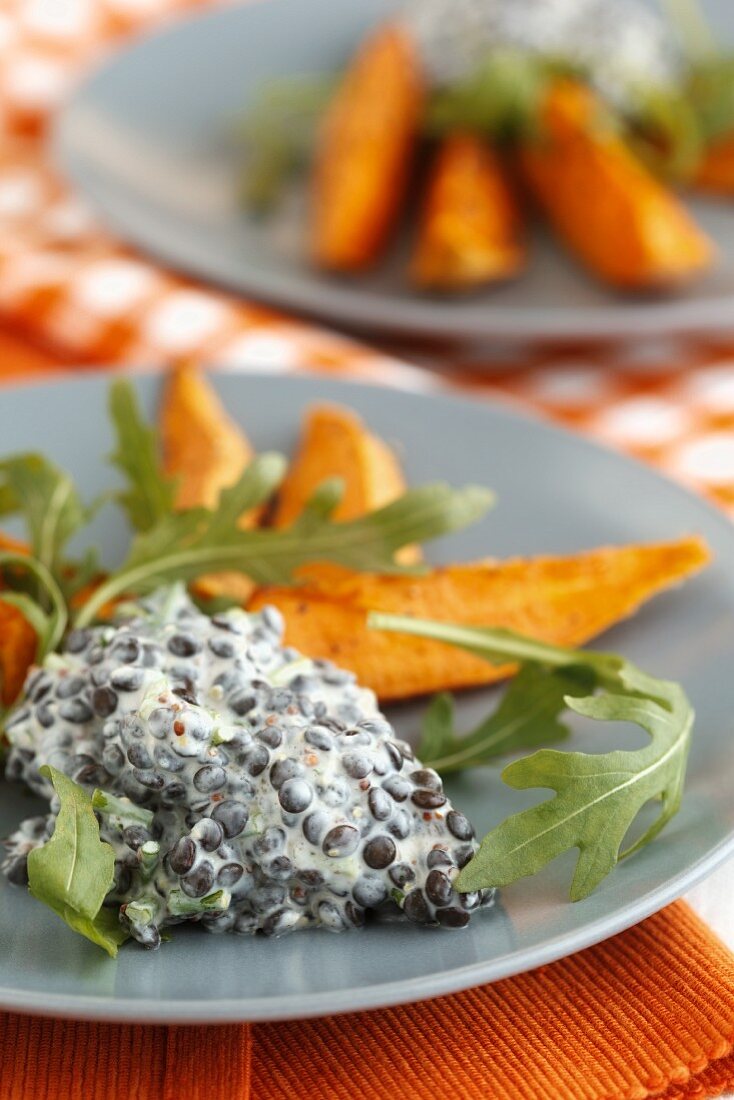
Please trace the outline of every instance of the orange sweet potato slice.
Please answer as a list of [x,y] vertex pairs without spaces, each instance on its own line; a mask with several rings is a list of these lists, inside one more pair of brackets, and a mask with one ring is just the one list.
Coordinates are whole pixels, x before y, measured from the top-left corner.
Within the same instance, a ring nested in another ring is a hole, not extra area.
[[0,552],[5,552],[21,554],[27,554],[29,550],[28,546],[24,541],[17,539],[0,531]]
[[443,291],[463,291],[515,275],[523,267],[525,251],[520,239],[520,214],[504,167],[498,155],[486,141],[474,134],[457,132],[448,136],[441,144],[430,174],[417,244],[411,266],[411,280],[421,288]]
[[481,659],[430,640],[370,630],[366,626],[367,612],[376,610],[468,624],[507,627],[548,642],[572,646],[582,644],[633,613],[649,598],[703,568],[710,556],[703,540],[692,537],[660,544],[602,548],[567,557],[545,557],[483,562],[439,568],[419,577],[353,575],[329,587],[313,584],[304,589],[275,587],[258,590],[249,606],[254,611],[268,604],[278,607],[285,617],[287,642],[313,658],[327,658],[350,670],[384,702],[428,693],[488,684],[505,676],[511,669],[498,669]]
[[336,271],[355,272],[369,267],[378,259],[398,216],[408,182],[425,94],[424,83],[416,50],[407,34],[396,25],[384,25],[365,41],[348,68],[327,112],[318,138],[312,174],[311,229],[311,252],[317,265]]
[[[177,366],[167,377],[160,417],[164,470],[179,481],[176,505],[180,508],[202,507],[215,508],[222,490],[237,480],[254,456],[253,448],[242,430],[231,420],[204,374],[191,364]],[[195,591],[207,599],[223,595],[245,602],[253,591],[253,585],[244,575],[235,572],[202,577],[197,582]],[[241,518],[242,527],[256,526],[259,520],[259,512],[251,512]]]
[[519,155],[522,172],[530,190],[563,242],[595,275],[617,287],[630,290],[651,289],[688,281],[712,265],[714,246],[673,193],[656,180],[604,118],[598,100],[589,89],[568,79],[553,84],[543,108],[541,135],[526,142]]
[[327,479],[339,476],[344,482],[344,494],[334,514],[335,519],[345,521],[357,518],[394,500],[406,490],[405,480],[396,456],[386,443],[370,432],[355,412],[332,403],[311,407],[306,415],[299,449],[280,488],[273,521],[276,527],[288,527],[299,516],[314,491]]
[[710,193],[727,197],[734,197],[734,134],[711,145],[706,152],[698,168],[693,181],[697,188]]
[[[5,706],[10,705],[19,694],[28,671],[34,660],[37,646],[36,634],[18,609],[2,601],[1,584],[0,585],[0,702]],[[0,552],[7,552],[25,554],[28,550],[26,544],[0,532]]]
[[235,482],[253,458],[254,452],[244,433],[229,417],[204,374],[190,363],[174,368],[167,377],[160,417],[164,471],[178,480],[177,508],[200,507],[215,508],[222,490]]
[[9,705],[16,699],[23,685],[27,673],[35,658],[37,643],[36,633],[17,608],[3,602],[0,594],[0,700],[3,705]]
[[[306,417],[299,449],[280,488],[273,519],[275,527],[286,527],[294,522],[315,490],[328,478],[339,477],[344,481],[344,494],[334,514],[336,520],[345,521],[357,518],[390,503],[405,491],[406,483],[396,455],[385,442],[370,432],[355,412],[337,405],[325,404],[311,408]],[[403,563],[419,560],[418,548],[406,547],[397,555]],[[308,567],[308,574],[325,576],[329,566]]]

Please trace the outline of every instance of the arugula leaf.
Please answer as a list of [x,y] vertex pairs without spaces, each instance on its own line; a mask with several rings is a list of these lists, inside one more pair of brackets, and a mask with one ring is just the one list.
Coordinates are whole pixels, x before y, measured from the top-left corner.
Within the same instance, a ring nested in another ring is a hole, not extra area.
[[703,59],[693,66],[686,87],[686,92],[693,110],[698,120],[702,137],[708,144],[730,136],[734,128],[734,54],[717,54]]
[[689,181],[694,175],[704,154],[706,141],[698,112],[687,89],[680,86],[661,87],[656,85],[638,85],[628,90],[627,123],[627,137],[635,150],[653,171],[676,181]]
[[[633,695],[612,692],[568,703],[576,712],[598,720],[634,721],[651,734],[651,743],[641,750],[594,755],[544,750],[510,765],[503,773],[503,780],[514,789],[548,788],[557,792],[555,798],[507,819],[484,838],[479,851],[457,878],[458,889],[472,890],[489,875],[498,886],[535,873],[561,853],[576,846],[579,854],[570,892],[572,901],[587,897],[620,860],[652,840],[678,811],[681,799],[694,713],[681,691],[676,699],[672,690],[667,706]],[[639,840],[624,852],[620,850],[626,833],[646,802],[658,798],[663,805],[655,822]]]
[[317,73],[311,76],[291,77],[269,82],[261,88],[252,108],[235,126],[235,139],[245,154],[245,164],[242,172],[241,191],[243,204],[255,214],[266,214],[275,206],[288,180],[308,163],[313,150],[318,122],[334,90],[334,79]]
[[551,80],[561,75],[577,75],[578,68],[565,59],[535,54],[525,49],[495,49],[466,77],[438,88],[429,100],[425,123],[428,134],[436,136],[467,129],[480,132],[499,142],[511,142],[534,135],[538,132],[540,110]]
[[[57,648],[63,636],[67,622],[67,612],[65,599],[51,574],[41,562],[22,554],[11,552],[0,552],[0,572],[11,585],[16,582],[18,569],[28,572],[34,577],[48,597],[50,610],[46,610],[27,592],[4,587],[2,593],[2,602],[14,606],[22,613],[36,633],[38,638],[36,660],[40,662],[50,652]],[[8,574],[8,567],[13,567],[12,573]]]
[[734,128],[734,52],[722,50],[698,0],[664,0],[670,22],[677,33],[683,57],[688,62],[688,71],[680,87],[680,119],[671,118],[672,130],[677,131],[687,111],[692,112],[698,127],[701,154],[705,145],[729,136]]
[[176,482],[162,473],[159,458],[156,432],[143,419],[135,390],[126,379],[117,379],[111,385],[109,395],[109,412],[116,438],[116,448],[109,460],[122,471],[129,484],[127,489],[118,493],[117,498],[124,508],[134,529],[138,531],[147,531],[173,511],[176,488]]
[[65,572],[60,585],[68,605],[76,595],[101,575],[102,569],[98,548],[93,546],[87,548],[80,559],[74,562]]
[[416,752],[421,760],[433,767],[436,761],[447,755],[452,751],[456,740],[454,732],[454,697],[447,692],[442,692],[433,697],[422,719],[420,740]]
[[[454,645],[494,662],[531,661],[551,671],[584,671],[599,694],[577,697],[567,693],[563,701],[572,711],[595,720],[635,722],[650,735],[650,743],[640,750],[590,754],[543,749],[508,766],[502,773],[503,780],[514,789],[542,788],[556,791],[555,797],[506,819],[483,839],[478,852],[459,874],[456,887],[463,891],[505,885],[536,872],[563,852],[576,847],[579,853],[570,893],[572,901],[587,897],[620,860],[650,842],[676,813],[681,800],[694,713],[680,685],[651,677],[617,655],[565,649],[528,639],[507,630],[467,627],[375,613],[369,617],[369,626],[430,638]],[[662,808],[653,824],[630,848],[622,850],[623,839],[645,803],[659,799]],[[542,734],[558,719],[553,703],[540,728]],[[433,745],[446,743],[436,737],[436,714],[429,730]]]
[[93,510],[84,506],[70,476],[39,454],[21,454],[0,461],[0,491],[15,498],[26,522],[32,555],[58,581],[63,577],[63,553],[70,538],[90,520]]
[[424,718],[422,739],[417,751],[419,756],[427,765],[444,774],[490,763],[498,756],[566,738],[569,734],[568,728],[558,718],[566,706],[567,697],[587,693],[594,685],[594,680],[585,669],[572,667],[548,669],[536,664],[526,664],[512,681],[495,712],[467,735],[457,736],[454,731],[452,696],[440,695],[435,698]]
[[99,813],[116,818],[124,826],[131,824],[142,824],[145,828],[149,828],[155,815],[152,811],[138,805],[125,796],[116,796],[100,789],[95,789],[91,798],[92,808]]
[[416,635],[456,646],[498,665],[533,662],[550,667],[576,666],[593,669],[597,675],[623,664],[623,660],[615,655],[585,650],[567,649],[537,640],[505,628],[469,626],[380,612],[370,612],[367,625],[371,628]]
[[105,603],[132,589],[137,595],[150,591],[163,583],[192,580],[203,573],[228,568],[237,569],[241,553],[240,544],[247,541],[248,533],[240,531],[237,525],[240,515],[268,499],[281,480],[285,469],[285,460],[276,454],[262,454],[253,460],[235,484],[222,492],[216,512],[200,507],[177,512],[167,512],[148,530],[140,532],[133,541],[129,555],[121,569],[108,577],[82,607],[76,621],[78,626],[90,622]]
[[461,528],[480,518],[494,499],[488,490],[473,486],[456,491],[441,483],[410,490],[393,503],[358,519],[346,522],[331,522],[330,515],[338,500],[333,481],[318,490],[300,518],[286,530],[240,530],[238,517],[268,498],[280,481],[286,464],[279,455],[265,454],[255,458],[236,484],[222,493],[217,513],[199,508],[167,516],[148,531],[137,535],[126,563],[97,589],[80,611],[75,622],[79,627],[92,621],[105,603],[130,590],[139,595],[167,582],[189,581],[207,572],[239,570],[260,584],[290,583],[298,567],[312,562],[331,562],[356,570],[382,572],[415,572],[421,568],[396,565],[395,552],[405,545],[423,542]]
[[0,485],[0,516],[7,516],[15,514],[20,510],[20,504],[16,495],[8,483]]
[[28,857],[29,886],[32,895],[51,908],[73,929],[103,948],[112,957],[116,956],[118,947],[128,937],[113,910],[103,908],[103,901],[113,884],[115,858],[113,848],[100,840],[99,831],[90,796],[80,786],[52,767],[47,765],[41,768],[41,774],[49,778],[60,801],[60,808],[53,835],[42,847],[33,850]]

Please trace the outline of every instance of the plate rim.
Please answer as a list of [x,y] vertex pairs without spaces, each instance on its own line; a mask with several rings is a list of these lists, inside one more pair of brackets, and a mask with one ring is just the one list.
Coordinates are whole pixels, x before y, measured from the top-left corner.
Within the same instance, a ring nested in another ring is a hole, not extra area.
[[[129,57],[152,42],[172,39],[192,25],[230,18],[244,18],[264,5],[265,0],[252,0],[248,5],[219,7],[191,12],[142,37],[135,37],[81,79],[52,120],[50,135],[51,161],[73,188],[84,196],[103,225],[112,229],[122,241],[185,275],[203,280],[214,288],[254,298],[261,305],[289,309],[313,321],[343,325],[356,334],[428,337],[457,341],[497,338],[528,344],[620,340],[681,335],[734,334],[734,292],[696,301],[675,298],[627,301],[611,298],[608,305],[590,307],[582,316],[570,306],[557,308],[487,305],[468,316],[454,302],[418,295],[406,300],[396,300],[387,292],[366,295],[335,279],[329,286],[289,271],[269,272],[264,286],[255,268],[238,277],[224,275],[213,258],[190,258],[190,249],[179,247],[179,236],[160,235],[156,229],[149,235],[121,212],[114,199],[110,207],[104,198],[104,182],[97,184],[84,168],[84,154],[75,152],[71,135],[74,113],[94,91],[94,86]],[[267,0],[286,6],[290,0]]]
[[[638,910],[623,922],[603,917],[588,926],[588,934],[566,933],[528,952],[515,951],[505,957],[507,965],[492,963],[467,965],[439,975],[426,975],[401,982],[383,983],[360,988],[355,998],[353,989],[271,997],[257,1000],[226,998],[201,1003],[159,999],[146,1008],[131,998],[107,998],[88,995],[43,994],[35,991],[25,994],[0,986],[0,1010],[56,1018],[135,1023],[183,1024],[254,1023],[318,1018],[355,1013],[432,1000],[525,973],[575,954],[624,932],[672,903],[714,871],[734,850],[734,832],[691,867],[683,882],[683,873],[637,902]],[[532,960],[529,965],[514,965],[521,955]],[[246,1005],[255,1005],[255,1010],[244,1010]],[[571,939],[575,944],[568,950]]]

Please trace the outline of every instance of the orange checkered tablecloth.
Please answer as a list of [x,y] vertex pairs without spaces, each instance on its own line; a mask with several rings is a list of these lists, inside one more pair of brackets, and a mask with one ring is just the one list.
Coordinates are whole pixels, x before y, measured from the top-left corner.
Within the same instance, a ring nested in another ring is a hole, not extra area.
[[[660,342],[608,344],[595,350],[463,349],[442,352],[412,347],[375,350],[317,327],[186,281],[126,249],[97,224],[81,199],[67,190],[48,164],[44,137],[50,116],[74,81],[128,35],[141,32],[185,10],[212,5],[215,0],[0,0],[0,221],[0,321],[70,362],[155,362],[190,353],[233,369],[284,372],[305,369],[344,371],[373,381],[418,388],[457,384],[514,400],[655,462],[673,475],[710,495],[734,514],[734,315],[730,343]],[[406,358],[433,366],[432,374],[406,366]]]
[[[622,342],[589,349],[372,347],[185,280],[126,248],[98,224],[82,200],[67,190],[48,164],[46,138],[49,119],[74,81],[124,40],[184,11],[222,0],[0,0],[0,378],[42,377],[54,364],[157,363],[192,355],[233,370],[338,372],[403,388],[432,389],[456,385],[548,415],[654,463],[713,498],[734,516],[734,315],[730,342]],[[80,1024],[0,1016],[0,1097],[4,1100],[181,1100],[282,1100],[300,1090],[305,1095],[352,1100],[351,1067],[363,1065],[358,1090],[370,1100],[401,1094],[407,1100],[445,1087],[466,1100],[526,1100],[686,1098],[720,1095],[733,1084],[734,960],[684,905],[678,904],[598,948],[509,982],[420,1006],[277,1028],[238,1026],[205,1029],[196,1045],[188,1045],[186,1029]],[[728,913],[729,871],[725,869],[698,889],[696,908],[733,944],[734,921]]]

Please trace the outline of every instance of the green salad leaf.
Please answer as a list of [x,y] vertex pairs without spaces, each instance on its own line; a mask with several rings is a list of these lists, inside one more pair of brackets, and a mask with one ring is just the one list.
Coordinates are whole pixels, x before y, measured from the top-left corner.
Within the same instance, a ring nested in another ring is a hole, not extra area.
[[710,144],[730,136],[734,133],[734,53],[712,55],[702,59],[693,65],[687,82],[686,93],[692,108],[698,120],[702,137],[706,143]]
[[8,516],[16,514],[20,511],[20,504],[18,499],[10,484],[6,481],[0,483],[0,517]]
[[127,488],[117,494],[117,499],[123,507],[134,530],[146,532],[173,511],[176,488],[175,481],[163,475],[159,459],[157,433],[143,420],[135,390],[126,380],[118,379],[111,384],[109,395],[109,411],[117,445],[109,460],[123,473],[127,481]]
[[424,126],[429,135],[440,136],[459,130],[470,130],[484,134],[499,142],[512,141],[537,133],[539,112],[551,77],[560,70],[548,59],[521,49],[506,49],[492,51],[467,77],[437,88],[429,99]]
[[145,828],[149,828],[153,820],[154,812],[135,803],[125,796],[116,796],[100,789],[95,789],[92,795],[92,806],[94,810],[101,814],[117,818],[119,822],[125,826],[131,823],[143,825]]
[[[514,789],[542,788],[557,792],[554,797],[506,819],[484,838],[476,855],[462,870],[455,883],[462,892],[505,885],[536,872],[565,851],[578,848],[578,857],[570,893],[573,901],[587,897],[620,860],[650,842],[677,812],[681,801],[694,714],[686,695],[678,684],[651,677],[617,655],[566,649],[541,643],[506,630],[467,627],[374,612],[368,621],[372,628],[397,631],[452,644],[497,664],[518,661],[534,667],[530,685],[543,702],[536,713],[537,726],[525,730],[538,739],[557,735],[559,706],[555,689],[549,686],[547,695],[537,692],[544,667],[548,676],[560,671],[575,678],[581,669],[595,693],[580,694],[581,681],[563,698],[566,708],[594,720],[633,722],[649,733],[650,741],[643,749],[593,754],[542,749],[507,766],[501,776]],[[660,801],[660,811],[654,823],[628,849],[621,849],[626,835],[643,807],[652,800]],[[461,747],[436,730],[445,728],[445,703],[443,707],[443,724],[439,727],[435,715],[428,727],[429,746],[448,753],[449,771]],[[489,732],[496,734],[519,707],[520,693]],[[481,752],[481,741],[468,750]]]
[[565,739],[570,731],[558,718],[566,708],[566,697],[585,694],[594,687],[593,678],[583,667],[548,668],[528,662],[511,682],[496,710],[469,734],[457,735],[454,726],[454,710],[452,696],[445,694],[435,697],[424,718],[422,739],[417,753],[427,765],[444,774],[491,763],[502,755]]
[[[60,644],[66,628],[68,617],[64,596],[48,569],[38,560],[15,552],[0,552],[0,573],[5,581],[2,596],[4,603],[14,606],[21,612],[36,633],[38,639],[36,660],[41,661]],[[16,589],[19,577],[29,573],[47,597],[44,606],[28,592]]]
[[698,112],[686,88],[681,86],[638,85],[629,89],[626,116],[626,136],[639,156],[653,171],[674,181],[686,182],[694,175],[704,153],[706,142]]
[[26,523],[32,556],[59,582],[63,580],[64,552],[70,539],[89,522],[94,509],[86,507],[81,500],[70,476],[41,455],[31,453],[12,456],[0,461],[0,491],[17,500],[17,508],[22,514]]
[[241,180],[242,203],[254,214],[265,214],[274,207],[289,179],[308,163],[313,150],[318,122],[334,90],[335,82],[332,77],[320,74],[284,78],[267,82],[260,90],[251,109],[237,122],[234,131],[234,142],[242,152],[244,161]]
[[111,846],[101,841],[90,795],[80,786],[52,767],[44,766],[40,773],[49,778],[60,801],[60,808],[53,835],[42,847],[32,850],[28,858],[29,885],[31,893],[55,912],[73,929],[104,949],[112,957],[117,955],[118,946],[129,937],[118,921],[116,909],[103,909],[103,900],[113,885],[114,865],[114,852]]
[[166,512],[148,529],[139,533],[133,541],[127,560],[120,569],[109,576],[82,607],[76,621],[78,626],[90,622],[106,602],[130,591],[140,594],[150,591],[164,583],[192,580],[203,573],[225,568],[238,569],[238,543],[248,535],[238,528],[237,522],[242,513],[267,500],[279,483],[285,470],[285,460],[275,454],[265,454],[255,458],[235,484],[222,492],[217,512],[202,508]]
[[[131,383],[120,379],[111,387],[109,407],[117,442],[112,459],[127,481],[118,498],[136,532],[123,566],[100,581],[78,608],[74,622],[81,627],[95,620],[104,605],[129,592],[140,596],[164,584],[192,581],[203,574],[229,570],[240,571],[261,584],[292,583],[299,567],[316,562],[330,562],[355,570],[383,572],[419,571],[424,567],[396,565],[395,553],[405,545],[421,543],[459,529],[481,518],[494,497],[487,489],[470,486],[456,491],[441,483],[410,490],[388,506],[351,522],[336,522],[331,518],[344,490],[340,478],[331,479],[319,487],[296,522],[286,530],[265,529],[243,530],[238,523],[242,514],[267,502],[281,482],[287,464],[282,456],[268,453],[255,457],[236,483],[222,492],[215,512],[203,507],[175,510],[175,482],[160,473],[155,432],[144,421]],[[65,604],[100,573],[93,550],[73,564],[64,559],[66,544],[89,520],[94,510],[83,505],[69,477],[39,455],[21,455],[0,462],[0,493],[24,512],[29,528],[32,555],[21,560],[33,580],[30,592],[22,587],[12,599],[25,613],[41,637],[42,653],[57,644],[66,622]]]
[[74,597],[90,584],[99,578],[103,570],[100,561],[99,549],[93,545],[85,549],[81,557],[69,565],[68,569],[60,580],[61,589],[68,605]]
[[385,572],[407,571],[410,567],[395,565],[395,552],[407,544],[420,543],[463,527],[481,517],[491,503],[493,494],[476,486],[454,491],[442,483],[410,490],[392,504],[351,522],[333,522],[330,517],[339,499],[336,481],[329,481],[317,491],[299,519],[287,530],[242,530],[238,524],[239,516],[269,499],[285,472],[285,459],[275,454],[262,454],[253,460],[236,484],[222,492],[216,513],[201,507],[164,516],[148,530],[137,535],[124,566],[102,583],[81,609],[75,621],[80,627],[92,621],[106,602],[130,591],[141,594],[168,582],[193,580],[204,573],[237,569],[261,584],[290,583],[298,567],[315,562],[332,562],[352,569]]
[[734,131],[734,53],[729,49],[722,49],[699,0],[664,0],[669,20],[678,38],[685,67],[678,89],[678,100],[670,113],[670,127],[673,135],[680,133],[681,124],[690,129],[690,116],[694,121],[698,132],[699,152],[702,156],[706,146],[731,135]]

